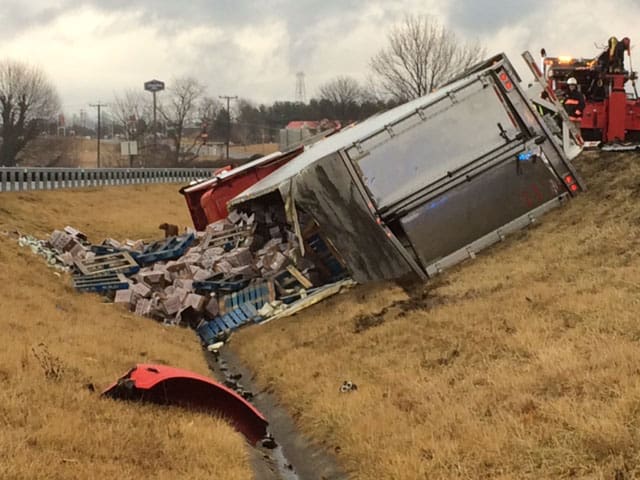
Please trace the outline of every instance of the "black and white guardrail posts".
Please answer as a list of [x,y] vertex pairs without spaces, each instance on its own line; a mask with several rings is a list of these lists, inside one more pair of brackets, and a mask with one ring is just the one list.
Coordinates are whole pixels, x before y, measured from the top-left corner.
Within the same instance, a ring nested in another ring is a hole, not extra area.
[[211,176],[213,169],[195,168],[112,168],[91,169],[69,168],[5,167],[0,167],[0,192],[43,190],[121,185],[159,183],[184,183],[194,180],[206,179]]

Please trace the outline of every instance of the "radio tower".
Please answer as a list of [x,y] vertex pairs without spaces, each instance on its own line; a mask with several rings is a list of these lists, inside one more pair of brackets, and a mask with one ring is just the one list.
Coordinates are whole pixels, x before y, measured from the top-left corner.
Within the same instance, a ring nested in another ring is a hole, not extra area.
[[296,91],[295,96],[296,102],[306,103],[306,96],[305,79],[305,75],[303,71],[296,73]]

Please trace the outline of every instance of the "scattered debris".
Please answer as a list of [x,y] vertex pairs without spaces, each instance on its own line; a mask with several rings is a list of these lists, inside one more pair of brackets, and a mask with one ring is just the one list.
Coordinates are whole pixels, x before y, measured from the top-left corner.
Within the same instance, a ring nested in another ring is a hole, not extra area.
[[240,432],[244,434],[248,441],[254,445],[266,436],[268,422],[262,414],[239,394],[207,377],[189,371],[162,365],[139,364],[104,391],[102,395],[117,399],[136,400],[167,405],[175,405],[199,410],[210,411],[228,418]]
[[[71,273],[74,287],[79,291],[97,293],[141,316],[147,316],[166,324],[188,326],[196,330],[205,348],[227,340],[232,331],[242,326],[266,321],[295,313],[353,284],[336,262],[326,245],[323,258],[309,246],[303,247],[287,222],[280,204],[257,207],[252,213],[231,211],[228,217],[208,225],[203,232],[189,231],[183,235],[169,237],[156,241],[106,239],[100,244],[91,244],[86,235],[72,227],[54,231],[46,241],[24,236],[20,237],[20,244],[43,256],[50,265]],[[173,225],[161,224],[163,230],[174,233]],[[319,243],[314,229],[312,242]]]
[[213,353],[217,352],[224,346],[224,342],[215,342],[217,343],[210,344],[207,348],[208,351]]
[[262,447],[269,449],[275,449],[278,445],[275,440],[271,435],[269,435],[263,439],[261,443]]
[[50,246],[49,246],[48,242],[39,240],[37,238],[27,235],[21,235],[18,239],[18,244],[22,247],[27,247],[31,249],[33,253],[43,257],[49,267],[62,271],[68,271],[69,267],[64,260],[61,254],[59,254],[57,250]]
[[354,391],[356,391],[358,388],[356,384],[350,381],[344,381],[339,390],[341,394],[342,393],[348,393]]

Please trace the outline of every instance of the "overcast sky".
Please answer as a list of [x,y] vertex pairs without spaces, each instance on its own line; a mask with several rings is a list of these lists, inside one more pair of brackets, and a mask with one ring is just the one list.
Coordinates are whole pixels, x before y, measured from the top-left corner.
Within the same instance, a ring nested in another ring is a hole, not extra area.
[[[98,100],[109,102],[114,94],[128,88],[141,88],[144,81],[157,78],[169,83],[174,76],[193,75],[205,84],[210,95],[237,95],[260,102],[295,99],[296,72],[305,71],[307,97],[313,96],[322,83],[338,75],[349,75],[363,81],[367,77],[369,58],[385,45],[387,31],[407,13],[434,15],[464,38],[481,40],[490,54],[506,51],[523,74],[522,63],[516,60],[525,48],[537,54],[542,46],[552,55],[593,56],[598,52],[594,44],[603,45],[609,36],[628,36],[640,42],[640,0],[566,0],[562,1],[532,0],[491,1],[487,0],[327,0],[321,1],[293,0],[193,0],[184,3],[174,0],[102,0],[98,1],[58,0],[0,0],[0,58],[19,59],[42,66],[58,89],[66,114],[72,114]],[[634,56],[640,66],[640,56],[635,52]]]

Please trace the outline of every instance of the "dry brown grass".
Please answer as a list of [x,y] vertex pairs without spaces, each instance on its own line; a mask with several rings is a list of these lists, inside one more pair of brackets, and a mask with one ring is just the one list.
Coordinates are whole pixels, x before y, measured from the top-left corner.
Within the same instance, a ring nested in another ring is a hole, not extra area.
[[236,145],[230,146],[230,152],[238,154],[242,153],[245,154],[260,154],[264,155],[272,153],[278,151],[279,147],[278,143],[266,143],[262,144]]
[[[152,321],[135,316],[113,305],[103,303],[98,295],[79,294],[71,288],[69,279],[59,278],[28,250],[19,248],[15,242],[0,234],[0,330],[0,473],[1,479],[176,478],[207,478],[243,479],[252,478],[244,439],[224,422],[216,418],[179,409],[151,406],[101,399],[99,392],[136,363],[165,363],[207,375],[208,371],[194,334],[188,330],[164,327]],[[107,236],[159,238],[162,232],[156,228],[164,221],[181,225],[189,224],[187,211],[176,185],[120,187],[92,190],[0,194],[0,231],[16,229],[41,236],[69,224],[83,230],[96,242]]]
[[[254,369],[259,383],[275,392],[294,414],[300,426],[327,449],[334,452],[355,479],[517,478],[589,478],[626,479],[640,477],[640,324],[637,319],[640,296],[640,159],[637,154],[599,156],[586,153],[578,164],[592,189],[560,210],[545,216],[540,225],[478,256],[475,261],[461,265],[410,296],[393,284],[360,287],[290,318],[240,332],[231,344]],[[344,380],[351,380],[358,385],[358,391],[344,395],[337,391]],[[377,324],[356,334],[355,321],[366,328],[368,316],[378,314]]]

